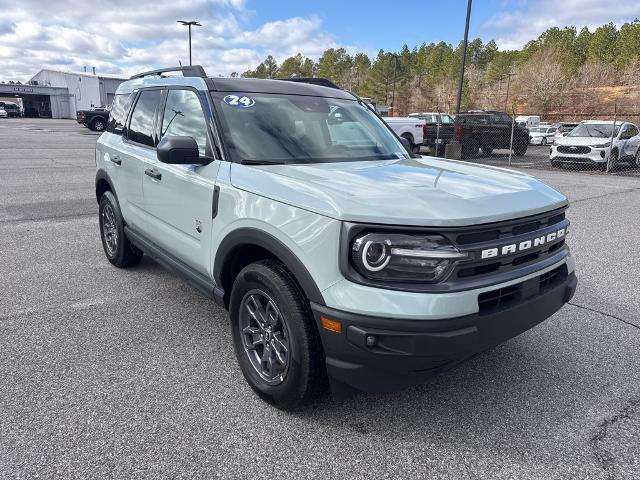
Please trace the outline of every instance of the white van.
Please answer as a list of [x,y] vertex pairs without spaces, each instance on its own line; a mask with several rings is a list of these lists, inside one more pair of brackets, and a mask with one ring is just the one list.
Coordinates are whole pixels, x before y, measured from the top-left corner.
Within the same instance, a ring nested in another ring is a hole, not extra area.
[[521,126],[527,128],[536,127],[540,125],[540,116],[532,116],[527,115],[523,116],[517,116],[514,121]]

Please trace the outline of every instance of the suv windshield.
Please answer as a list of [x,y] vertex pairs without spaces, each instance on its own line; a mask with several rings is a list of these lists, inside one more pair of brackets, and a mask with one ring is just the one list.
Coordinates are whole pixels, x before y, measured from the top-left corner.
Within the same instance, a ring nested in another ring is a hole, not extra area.
[[[609,138],[612,136],[613,126],[612,124],[597,124],[581,124],[574,128],[571,132],[566,135],[569,137],[584,137],[605,138]],[[618,132],[621,125],[617,125],[615,130],[614,137]]]
[[356,100],[280,94],[231,94],[211,92],[218,107],[222,129],[234,161],[248,163],[306,163],[378,160],[409,158],[402,145],[382,122],[367,108]]

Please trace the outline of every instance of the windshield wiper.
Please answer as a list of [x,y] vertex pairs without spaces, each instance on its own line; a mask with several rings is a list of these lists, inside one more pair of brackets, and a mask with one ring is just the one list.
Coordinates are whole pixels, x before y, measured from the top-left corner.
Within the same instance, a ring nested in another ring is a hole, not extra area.
[[256,159],[243,159],[240,163],[247,165],[282,165],[286,163],[285,161],[281,160],[276,160]]

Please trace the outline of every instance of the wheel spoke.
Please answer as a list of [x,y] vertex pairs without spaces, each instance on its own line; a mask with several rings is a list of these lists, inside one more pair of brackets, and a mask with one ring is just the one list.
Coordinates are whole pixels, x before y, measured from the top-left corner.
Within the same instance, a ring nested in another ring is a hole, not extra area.
[[265,317],[269,325],[270,325],[275,329],[278,325],[280,321],[279,319],[279,315],[275,306],[273,302],[269,301],[266,308]]
[[284,350],[285,354],[283,356],[283,354],[278,347],[277,344],[275,337],[274,338],[271,342],[271,348],[272,346],[277,361],[284,367],[286,364],[286,347]]
[[266,315],[263,307],[255,295],[251,295],[248,302],[246,304],[246,308],[250,315],[262,330],[266,325]]
[[275,345],[276,350],[283,351],[286,355],[288,352],[288,345],[285,339],[284,341],[280,332],[276,332],[273,336],[273,341]]

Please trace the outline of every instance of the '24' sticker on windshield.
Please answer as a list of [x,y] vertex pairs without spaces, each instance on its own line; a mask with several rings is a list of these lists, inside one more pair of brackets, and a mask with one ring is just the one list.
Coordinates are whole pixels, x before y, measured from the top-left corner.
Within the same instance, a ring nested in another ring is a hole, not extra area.
[[231,94],[224,97],[224,102],[229,105],[239,108],[248,108],[255,105],[255,100],[251,97]]

